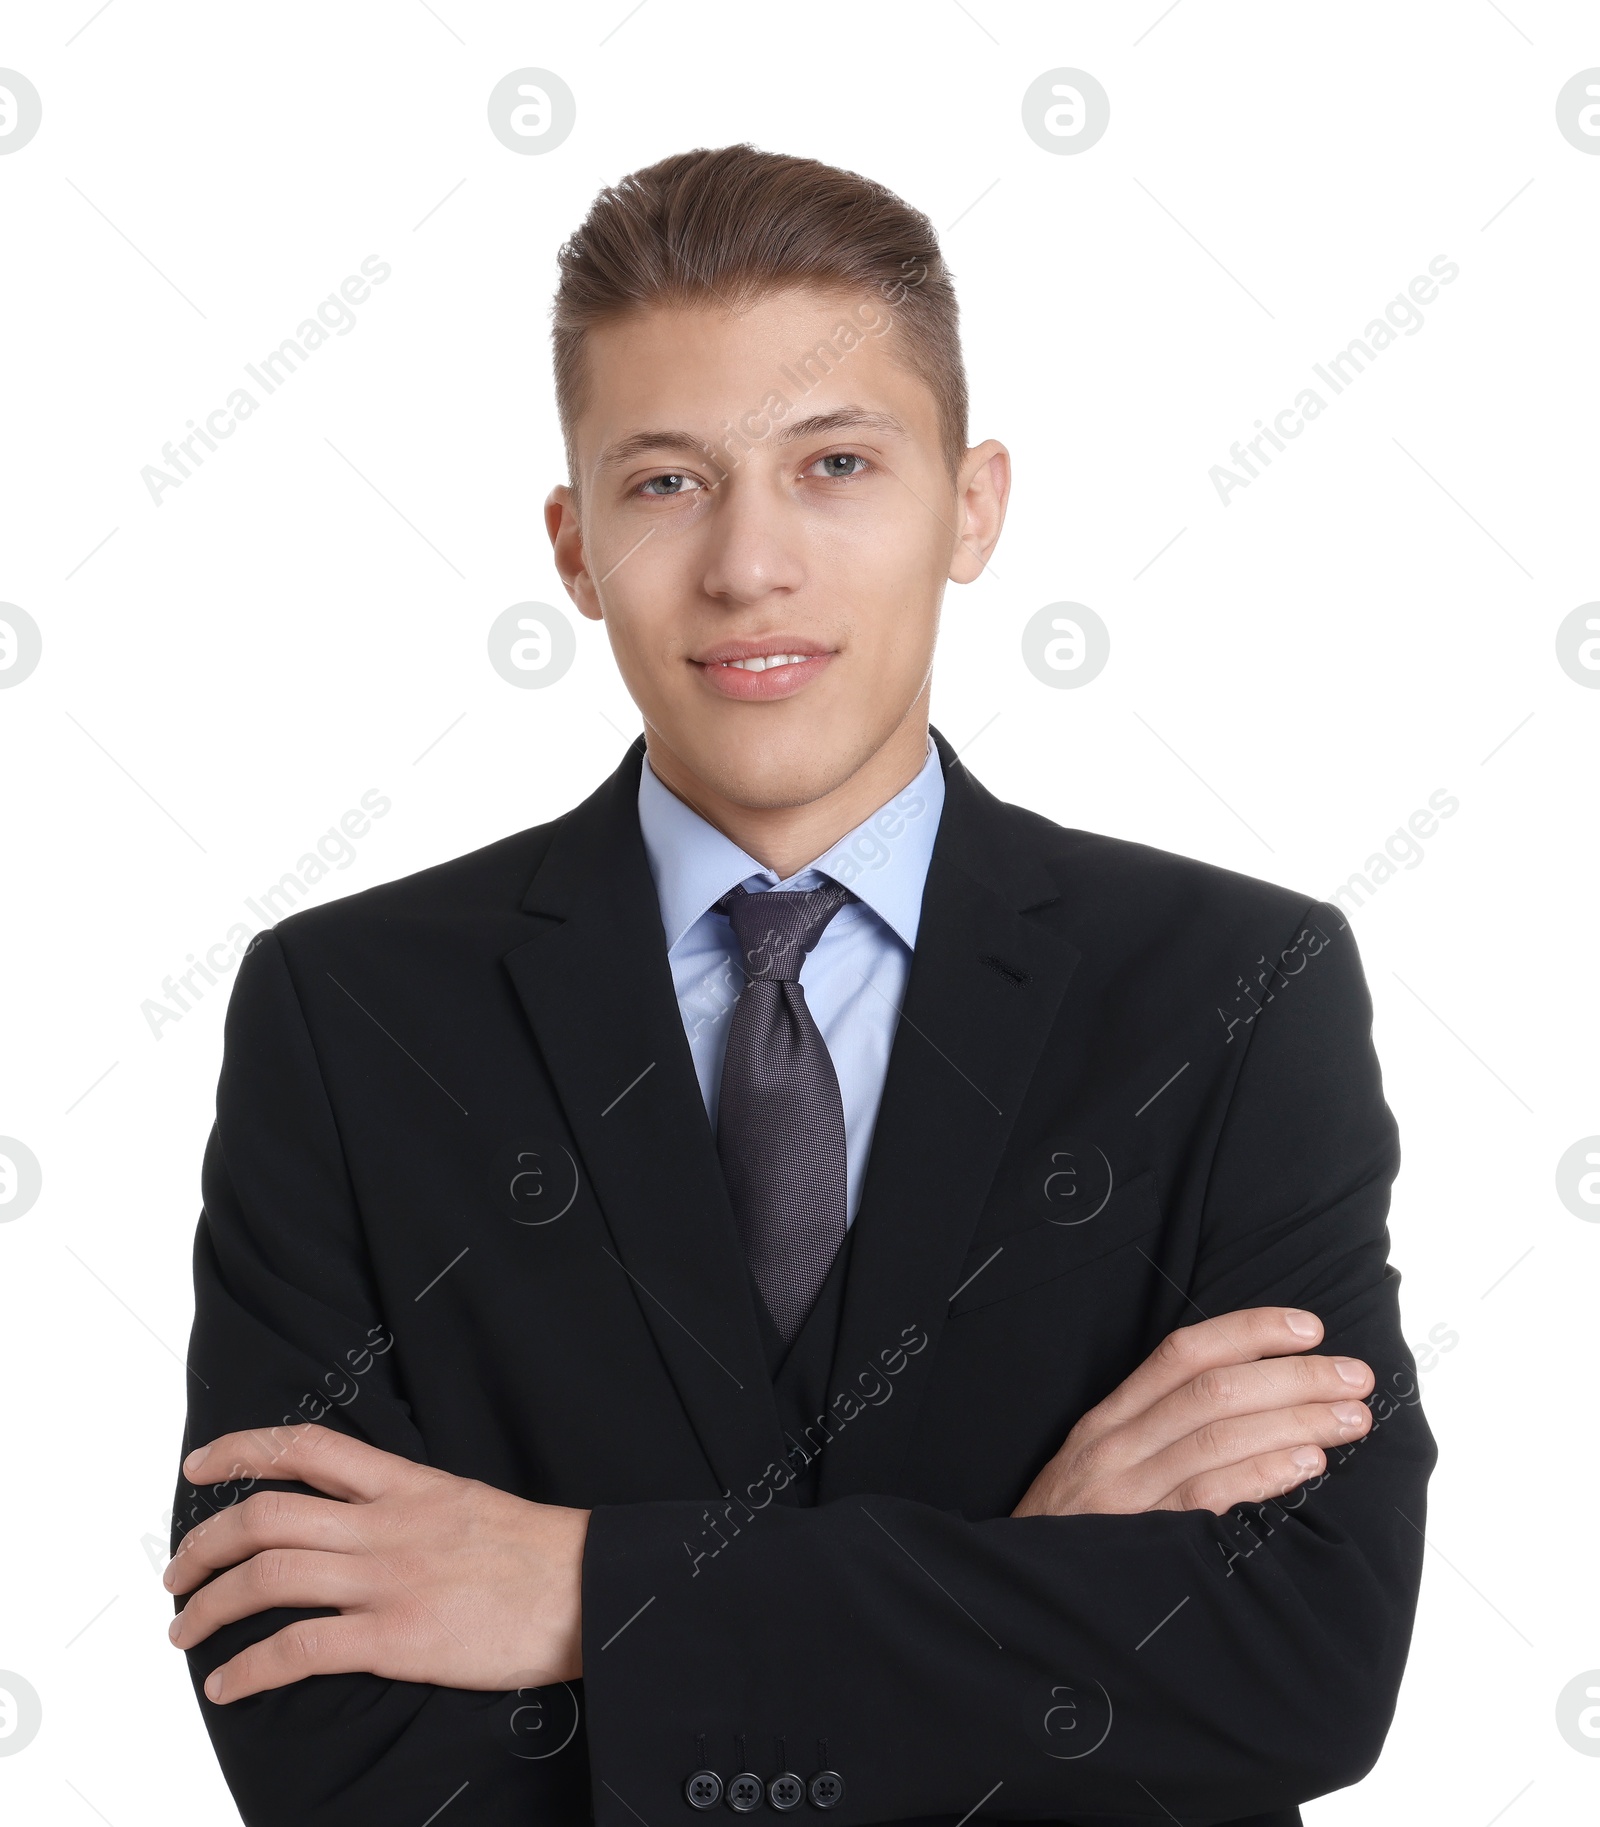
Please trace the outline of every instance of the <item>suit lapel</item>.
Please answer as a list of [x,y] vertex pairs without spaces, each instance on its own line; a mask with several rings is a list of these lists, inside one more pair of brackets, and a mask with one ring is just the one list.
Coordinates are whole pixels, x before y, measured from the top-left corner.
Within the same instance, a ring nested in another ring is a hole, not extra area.
[[626,1274],[712,1467],[725,1488],[740,1489],[783,1452],[783,1440],[741,1248],[673,989],[655,889],[638,824],[637,789],[643,744],[640,738],[611,779],[564,819],[522,903],[542,929],[504,958],[515,990],[529,1018],[610,1231],[619,1275]]
[[859,1213],[831,1387],[839,1389],[881,1359],[921,1332],[927,1340],[893,1379],[894,1396],[842,1428],[822,1457],[820,1501],[859,1491],[892,1489],[932,1367],[945,1316],[990,1185],[1080,953],[1023,912],[1059,898],[1050,877],[1005,842],[1005,810],[968,775],[941,736],[934,732],[945,768],[946,798],[928,875],[911,973],[892,1051]]

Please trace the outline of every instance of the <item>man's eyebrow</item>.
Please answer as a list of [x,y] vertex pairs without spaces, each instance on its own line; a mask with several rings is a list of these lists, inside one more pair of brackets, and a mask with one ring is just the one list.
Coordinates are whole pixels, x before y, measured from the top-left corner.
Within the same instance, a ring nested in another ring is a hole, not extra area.
[[893,435],[906,435],[906,426],[891,413],[872,411],[851,406],[844,406],[834,410],[776,426],[771,434],[777,441],[790,442],[845,430],[877,430]]
[[[749,442],[773,441],[787,443],[846,430],[876,430],[891,435],[906,435],[906,427],[895,415],[845,405],[825,413],[814,414],[804,419],[776,423],[768,433]],[[714,460],[717,452],[695,434],[676,429],[642,430],[618,441],[602,454],[596,467],[603,469],[618,467],[650,452],[692,450]]]
[[597,463],[598,468],[616,467],[652,451],[671,451],[688,449],[710,456],[714,455],[710,447],[695,435],[683,430],[659,429],[638,432],[620,440],[603,452]]

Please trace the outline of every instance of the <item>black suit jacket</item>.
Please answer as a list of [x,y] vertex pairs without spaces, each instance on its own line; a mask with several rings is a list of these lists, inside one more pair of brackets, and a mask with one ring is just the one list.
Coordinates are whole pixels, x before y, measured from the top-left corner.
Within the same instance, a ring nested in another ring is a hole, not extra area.
[[[1169,853],[1059,826],[988,795],[936,735],[947,783],[912,970],[834,1320],[826,1401],[803,1439],[786,1430],[673,990],[635,805],[642,744],[572,813],[441,866],[287,919],[251,947],[233,991],[198,1233],[188,1448],[228,1430],[317,1418],[394,1452],[539,1500],[593,1508],[584,1566],[584,1681],[505,1696],[350,1676],[318,1677],[203,1714],[224,1770],[251,1827],[391,1827],[449,1803],[444,1827],[691,1823],[690,1773],[839,1774],[838,1823],[985,1820],[1298,1824],[1297,1802],[1360,1779],[1383,1745],[1410,1640],[1434,1447],[1401,1328],[1385,1218],[1399,1147],[1370,1040],[1370,1004],[1353,937],[1334,906]],[[1009,1511],[1068,1431],[1177,1325],[1265,1302],[1311,1307],[1327,1326],[1322,1351],[1357,1354],[1376,1372],[1373,1431],[1287,1501],[1233,1510],[1011,1519]],[[296,1614],[276,1611],[225,1629],[190,1655],[194,1678]],[[240,1489],[179,1486],[174,1540]]]

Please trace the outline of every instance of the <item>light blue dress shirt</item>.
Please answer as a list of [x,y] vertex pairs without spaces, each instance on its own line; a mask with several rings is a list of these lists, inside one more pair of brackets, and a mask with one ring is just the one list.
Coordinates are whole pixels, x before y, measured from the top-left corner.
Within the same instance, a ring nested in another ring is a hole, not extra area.
[[941,762],[930,738],[925,766],[907,787],[810,865],[782,882],[662,784],[645,758],[640,777],[638,815],[660,906],[675,991],[713,1134],[730,1017],[744,980],[731,927],[713,904],[737,884],[753,893],[772,888],[811,890],[830,877],[859,897],[835,914],[803,966],[800,980],[811,1012],[832,1058],[842,1097],[847,1149],[847,1225],[855,1218],[918,927],[925,881],[945,794]]

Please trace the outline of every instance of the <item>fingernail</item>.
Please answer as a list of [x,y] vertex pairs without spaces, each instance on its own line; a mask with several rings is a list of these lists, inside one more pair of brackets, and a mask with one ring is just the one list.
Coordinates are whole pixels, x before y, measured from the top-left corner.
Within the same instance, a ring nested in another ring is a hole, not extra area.
[[182,1467],[184,1475],[192,1479],[199,1465],[203,1460],[205,1448],[195,1448],[185,1457]]
[[1291,1462],[1298,1469],[1305,1472],[1317,1470],[1321,1456],[1318,1450],[1312,1447],[1302,1447],[1291,1454]]
[[204,1690],[208,1698],[214,1702],[219,1701],[222,1690],[222,1679],[219,1671],[209,1676],[204,1683]]
[[1353,1402],[1340,1402],[1332,1405],[1332,1413],[1343,1425],[1356,1425],[1363,1421],[1369,1413],[1364,1404]]
[[176,1643],[180,1634],[182,1626],[182,1619],[181,1615],[172,1620],[168,1630],[169,1641]]
[[175,1563],[169,1565],[162,1575],[163,1586],[170,1591],[175,1588],[177,1580],[177,1571]]
[[1284,1317],[1289,1329],[1299,1336],[1306,1337],[1315,1337],[1321,1329],[1316,1316],[1307,1310],[1286,1310]]
[[1346,1358],[1338,1358],[1333,1361],[1341,1379],[1352,1385],[1360,1385],[1365,1382],[1367,1373],[1364,1365],[1359,1361]]

